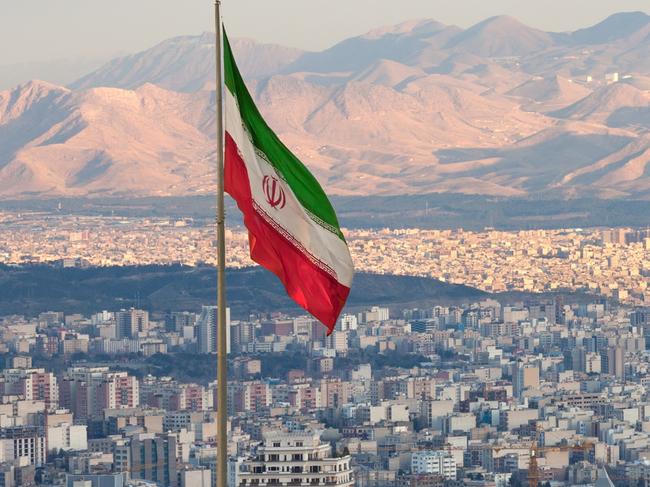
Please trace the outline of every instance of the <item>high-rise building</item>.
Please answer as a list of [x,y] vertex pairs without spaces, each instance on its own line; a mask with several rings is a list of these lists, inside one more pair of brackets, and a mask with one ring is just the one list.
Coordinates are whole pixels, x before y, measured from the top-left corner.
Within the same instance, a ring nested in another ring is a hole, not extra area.
[[586,372],[586,355],[587,353],[585,347],[579,346],[574,348],[571,352],[572,364],[572,370],[579,372]]
[[584,372],[591,374],[597,374],[601,372],[601,362],[600,355],[595,352],[587,352],[585,359],[585,368]]
[[22,396],[26,400],[40,400],[45,402],[46,408],[54,408],[58,405],[59,399],[59,389],[56,376],[50,372],[47,372],[43,369],[6,369],[0,373],[0,395],[8,395],[13,394]]
[[523,391],[528,388],[535,388],[539,387],[539,368],[537,364],[517,363],[513,375],[513,391],[516,398],[521,398]]
[[116,334],[118,339],[125,338],[131,338],[136,337],[139,332],[146,332],[149,328],[149,315],[147,311],[132,308],[129,310],[122,310],[116,313]]
[[348,332],[335,330],[326,338],[326,347],[337,351],[338,352],[346,352],[348,349]]
[[231,342],[236,351],[244,351],[249,343],[251,343],[255,340],[256,332],[256,324],[252,322],[236,322],[231,324],[230,330],[231,332]]
[[610,346],[601,350],[601,372],[607,374],[620,378],[625,378],[625,353],[622,346]]
[[502,321],[505,323],[517,323],[524,320],[528,319],[529,315],[529,310],[525,308],[521,308],[510,306],[504,306],[502,309]]
[[603,230],[601,233],[601,239],[603,243],[624,244],[626,243],[626,235],[630,229],[622,228],[616,228],[614,229]]
[[174,395],[170,399],[169,409],[174,410],[201,411],[207,410],[212,405],[209,401],[209,393],[203,386],[196,384],[181,384]]
[[555,322],[559,324],[565,324],[565,318],[566,320],[564,305],[564,295],[558,295],[555,299]]
[[320,384],[322,407],[338,408],[349,402],[351,391],[351,385],[348,381],[343,381],[337,378],[333,378],[331,379],[323,379]]
[[340,319],[340,324],[339,328],[341,331],[354,330],[358,329],[358,321],[357,316],[350,314],[343,314]]
[[446,451],[418,451],[412,453],[411,460],[411,472],[417,474],[435,474],[440,475],[448,479],[456,479],[457,471],[456,462],[450,453]]
[[197,315],[194,313],[184,311],[182,312],[172,312],[169,318],[168,330],[173,330],[178,332],[182,332],[185,327],[192,326],[196,323]]
[[55,453],[61,450],[67,451],[72,450],[86,450],[88,446],[87,441],[87,425],[75,425],[68,423],[61,423],[59,424],[51,425],[47,427],[47,448],[50,453]]
[[228,405],[229,411],[236,412],[256,412],[268,407],[271,403],[272,399],[272,394],[270,386],[266,382],[260,381],[248,381],[246,382],[237,382],[229,385],[228,390]]
[[648,307],[635,309],[630,315],[630,324],[638,328],[639,329],[643,329],[643,334],[645,338],[646,344],[646,348],[650,348],[650,307]]
[[639,308],[635,310],[631,313],[630,317],[630,321],[632,326],[642,326],[640,327],[646,326],[650,327],[650,306],[645,308]]
[[132,479],[142,479],[154,482],[159,486],[170,487],[175,487],[179,485],[179,478],[177,472],[177,438],[173,435],[166,435],[142,434],[134,437],[130,444],[130,464],[129,471]]
[[71,410],[77,418],[84,419],[103,416],[104,409],[121,409],[139,406],[139,384],[136,377],[129,376],[127,372],[114,372],[105,367],[73,367],[67,371],[60,385],[61,396],[60,401],[61,405]]
[[376,322],[387,321],[389,318],[389,308],[381,307],[377,306],[373,306],[370,310],[367,310],[359,314],[359,322],[363,323]]
[[39,467],[45,463],[46,457],[46,437],[44,432],[41,428],[30,426],[16,426],[14,427],[0,428],[0,454],[4,460],[9,462],[26,458],[29,464]]
[[[217,353],[217,316],[218,308],[215,306],[203,306],[202,311],[197,321],[198,331],[198,349],[200,353]],[[227,352],[230,353],[230,308],[226,308],[226,320],[227,342]]]
[[308,432],[299,432],[289,433],[276,431],[266,434],[263,445],[258,447],[254,455],[240,463],[237,476],[239,483],[238,487],[251,485],[300,486],[326,485],[331,486],[350,487],[354,485],[353,472],[350,464],[351,456],[332,457],[331,446],[327,443],[321,443],[319,435]]

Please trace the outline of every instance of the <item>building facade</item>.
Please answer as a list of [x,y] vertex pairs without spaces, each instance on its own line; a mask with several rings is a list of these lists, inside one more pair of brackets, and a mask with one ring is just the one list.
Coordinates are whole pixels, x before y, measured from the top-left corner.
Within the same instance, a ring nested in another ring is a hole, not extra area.
[[414,474],[433,474],[442,476],[447,479],[456,479],[457,471],[456,463],[453,457],[446,451],[419,451],[413,453],[411,457],[411,472]]
[[253,457],[245,460],[239,464],[238,479],[238,487],[262,484],[281,486],[306,486],[323,485],[345,487],[351,487],[354,483],[353,474],[349,455],[338,457],[332,456],[331,445],[321,442],[317,434],[305,432],[286,433],[282,432],[273,432],[266,435],[264,443],[258,447]]

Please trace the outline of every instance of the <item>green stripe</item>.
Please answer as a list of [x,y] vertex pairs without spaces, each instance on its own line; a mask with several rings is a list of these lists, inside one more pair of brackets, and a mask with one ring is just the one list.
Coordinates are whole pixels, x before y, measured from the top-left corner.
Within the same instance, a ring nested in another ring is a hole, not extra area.
[[224,63],[225,85],[237,100],[243,121],[255,147],[263,154],[265,159],[277,170],[279,174],[289,185],[299,201],[316,222],[334,233],[344,240],[335,212],[329,200],[317,180],[302,163],[280,140],[264,120],[256,106],[243,80],[235,62],[228,39],[224,30]]

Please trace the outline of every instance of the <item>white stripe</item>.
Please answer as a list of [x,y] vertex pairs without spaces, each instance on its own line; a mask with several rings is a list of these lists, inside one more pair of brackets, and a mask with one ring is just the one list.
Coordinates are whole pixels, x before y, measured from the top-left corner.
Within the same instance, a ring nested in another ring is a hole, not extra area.
[[[227,88],[225,94],[225,120],[226,130],[234,140],[246,165],[253,199],[262,211],[261,216],[266,219],[270,218],[279,227],[307,252],[333,271],[338,282],[347,287],[351,286],[353,274],[353,265],[347,245],[338,236],[314,222],[296,197],[289,185],[281,179],[273,167],[258,155],[243,125],[241,115],[235,98]],[[267,200],[263,182],[265,176],[272,176],[276,178],[284,191],[286,198],[285,206],[281,209],[273,207]]]

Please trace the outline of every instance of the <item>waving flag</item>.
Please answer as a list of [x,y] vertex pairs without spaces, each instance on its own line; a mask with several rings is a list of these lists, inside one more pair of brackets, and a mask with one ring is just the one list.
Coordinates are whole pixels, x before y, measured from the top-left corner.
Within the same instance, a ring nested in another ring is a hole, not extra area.
[[224,32],[225,124],[225,191],[233,197],[244,216],[244,222],[249,232],[250,252],[252,259],[278,276],[290,297],[328,327],[332,331],[349,294],[353,276],[353,266],[348,247],[331,204],[315,177],[279,139],[262,117],[244,83],[233,57],[229,42]]

